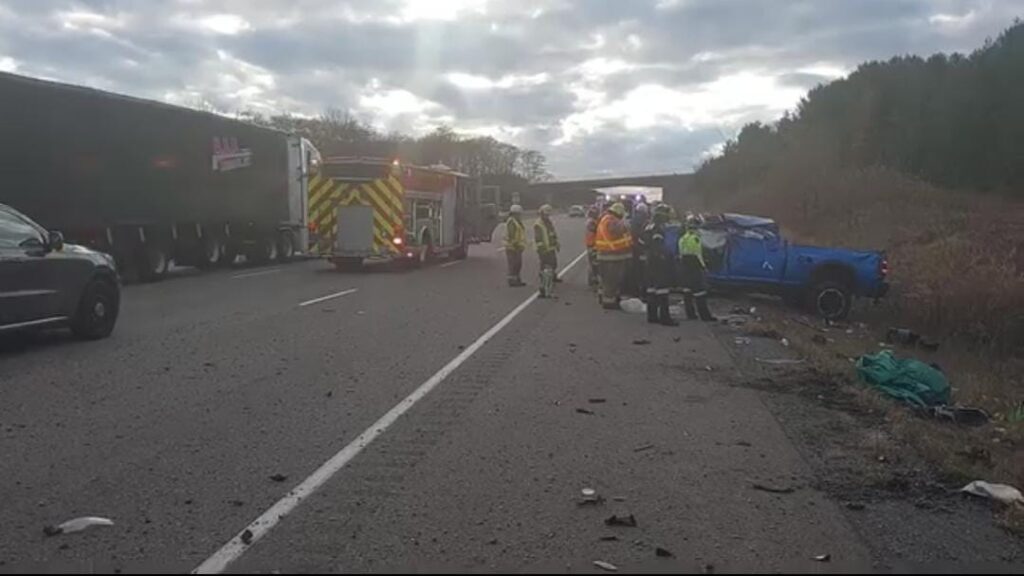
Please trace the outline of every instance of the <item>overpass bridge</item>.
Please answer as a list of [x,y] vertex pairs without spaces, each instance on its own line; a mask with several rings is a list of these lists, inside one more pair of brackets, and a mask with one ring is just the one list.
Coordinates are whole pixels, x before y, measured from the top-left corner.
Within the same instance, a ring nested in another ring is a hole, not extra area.
[[664,174],[629,176],[620,176],[544,182],[531,184],[524,192],[524,201],[532,204],[531,200],[541,203],[546,202],[562,206],[577,204],[588,204],[593,202],[599,189],[628,186],[661,188],[664,202],[677,206],[682,206],[691,190],[693,181],[693,173],[679,173],[677,174]]

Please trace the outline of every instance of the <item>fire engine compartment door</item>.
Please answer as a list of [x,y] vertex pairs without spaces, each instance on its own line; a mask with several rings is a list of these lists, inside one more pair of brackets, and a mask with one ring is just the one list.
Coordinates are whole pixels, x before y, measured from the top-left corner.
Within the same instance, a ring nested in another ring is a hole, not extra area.
[[369,255],[374,252],[374,212],[371,206],[355,204],[338,206],[337,211],[337,233],[335,247],[335,251],[340,254]]

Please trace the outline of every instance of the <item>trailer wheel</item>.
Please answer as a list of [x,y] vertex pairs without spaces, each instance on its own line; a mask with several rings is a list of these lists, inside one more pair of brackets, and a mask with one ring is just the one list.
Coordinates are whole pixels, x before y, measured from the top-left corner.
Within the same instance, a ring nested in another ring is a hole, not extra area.
[[290,260],[294,257],[296,252],[295,241],[295,234],[290,230],[282,230],[278,236],[278,259],[283,262],[286,262]]
[[145,282],[152,282],[160,280],[166,275],[170,265],[170,256],[168,250],[163,245],[156,243],[147,243],[141,247],[139,256],[137,260],[140,279]]
[[251,246],[246,255],[249,263],[260,264],[276,261],[279,254],[277,240],[275,236],[267,236],[257,240],[255,244]]
[[209,269],[221,265],[226,256],[226,250],[223,241],[218,237],[211,235],[206,235],[202,240],[197,262],[199,267],[203,269]]
[[225,268],[233,265],[237,260],[239,253],[237,246],[229,240],[225,240],[223,243],[222,256],[220,261],[220,265]]

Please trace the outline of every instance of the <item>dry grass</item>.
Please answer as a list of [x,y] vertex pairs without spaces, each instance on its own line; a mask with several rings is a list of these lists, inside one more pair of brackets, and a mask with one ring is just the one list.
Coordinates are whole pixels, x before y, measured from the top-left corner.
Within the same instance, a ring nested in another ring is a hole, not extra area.
[[[785,335],[796,352],[830,380],[864,412],[884,415],[882,431],[870,429],[865,439],[875,456],[899,459],[901,451],[911,450],[938,473],[943,484],[953,488],[979,478],[1024,488],[1024,423],[1007,421],[1006,400],[1019,394],[1019,380],[1024,368],[1020,360],[1004,360],[994,365],[983,356],[950,350],[934,353],[908,349],[896,350],[897,354],[916,356],[925,361],[939,363],[950,377],[955,400],[962,404],[982,407],[994,414],[993,423],[977,428],[969,428],[925,418],[860,382],[853,367],[853,359],[865,353],[875,353],[884,334],[884,326],[856,323],[849,326],[827,328],[780,305],[763,303],[759,306],[760,322],[750,323],[744,332],[753,335]],[[1007,527],[1024,536],[1024,513],[1014,510],[1002,510],[999,519]]]
[[778,173],[753,188],[715,195],[710,205],[716,209],[740,210],[775,217],[794,240],[806,243],[886,250],[893,272],[893,292],[886,302],[886,314],[901,323],[937,338],[956,339],[968,345],[1003,357],[1024,354],[1024,204],[983,196],[940,190],[887,170],[877,169],[834,174],[818,172],[798,182],[791,175]]

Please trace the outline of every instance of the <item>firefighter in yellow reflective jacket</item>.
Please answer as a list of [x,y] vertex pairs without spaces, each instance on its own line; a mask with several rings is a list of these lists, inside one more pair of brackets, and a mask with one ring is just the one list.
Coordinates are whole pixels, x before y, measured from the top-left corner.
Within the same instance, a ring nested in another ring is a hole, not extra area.
[[546,298],[553,296],[554,283],[558,281],[556,273],[557,267],[557,253],[560,249],[557,233],[550,217],[552,210],[550,205],[544,204],[539,210],[540,217],[534,224],[534,238],[539,259],[540,269],[540,280],[539,297]]
[[508,284],[512,287],[519,287],[527,285],[521,280],[522,256],[526,246],[526,233],[525,226],[522,221],[522,206],[513,204],[510,208],[509,217],[506,222],[505,239],[504,244],[508,267]]
[[685,232],[681,236],[678,243],[681,262],[682,278],[685,309],[688,319],[695,319],[699,316],[702,321],[712,321],[716,320],[709,310],[707,301],[708,289],[705,275],[706,268],[703,256],[703,246],[697,230],[697,223],[694,218],[688,217],[685,222]]

